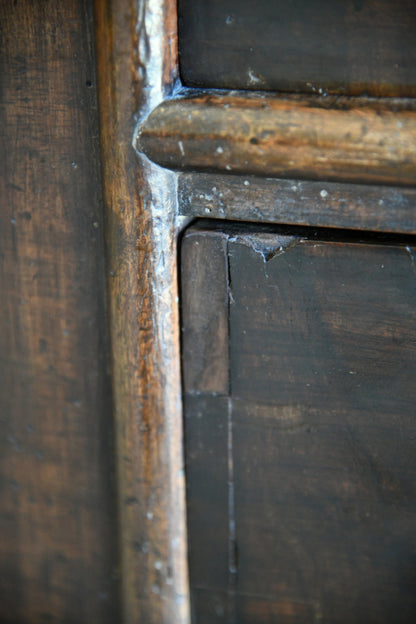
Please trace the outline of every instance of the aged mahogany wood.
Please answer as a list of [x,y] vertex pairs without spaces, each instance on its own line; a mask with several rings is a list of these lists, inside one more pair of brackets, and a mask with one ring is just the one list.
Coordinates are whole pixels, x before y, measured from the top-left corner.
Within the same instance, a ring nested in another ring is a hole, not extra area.
[[176,43],[176,4],[173,0],[132,3],[128,0],[95,1],[95,8],[102,167],[106,222],[107,256],[107,283],[109,302],[112,372],[116,426],[117,476],[121,539],[121,576],[123,597],[124,621],[130,624],[186,624],[188,620],[188,589],[187,584],[179,356],[179,334],[176,265],[176,188],[174,175],[162,172],[134,152],[131,143],[136,123],[169,94],[177,76]]
[[197,217],[202,216],[224,219],[343,228],[389,232],[416,233],[416,189],[411,188],[362,185],[343,183],[274,179],[255,176],[242,176],[196,173],[180,173],[178,183],[179,209],[182,215]]
[[257,0],[178,0],[181,77],[185,85],[200,87],[257,89],[310,92],[328,91],[343,94],[370,94],[378,96],[416,96],[416,48],[414,30],[416,19],[416,7],[413,0],[294,0]]
[[239,94],[205,94],[164,101],[149,116],[141,129],[138,144],[150,159],[168,168],[198,171],[212,171],[289,178],[330,180],[378,184],[414,185],[416,180],[416,116],[415,105],[411,100],[393,101],[364,100],[343,98],[282,98],[261,94],[246,96]]
[[104,287],[103,219],[98,158],[98,128],[92,36],[92,17],[89,3],[76,0],[69,2],[27,0],[0,3],[0,144],[0,422],[1,493],[0,502],[0,620],[4,623],[109,623],[120,622],[118,591],[118,535],[115,504],[113,432]]
[[[230,393],[225,396],[186,384],[186,460],[188,499],[190,581],[194,622],[277,622],[411,623],[416,616],[416,600],[413,592],[416,508],[414,443],[416,432],[414,413],[416,364],[415,277],[415,248],[408,239],[399,245],[390,239],[369,238],[360,242],[342,233],[343,241],[327,232],[306,230],[295,236],[283,230],[203,222],[186,234],[185,256],[191,252],[192,241],[214,249],[228,237],[227,267],[223,269],[229,276]],[[206,282],[204,289],[196,291],[198,269],[207,276],[210,254],[193,251],[193,283],[185,269],[182,290],[195,309],[216,298],[216,284]],[[195,336],[195,330],[209,335],[211,328],[184,310],[183,341],[205,342],[206,336]]]

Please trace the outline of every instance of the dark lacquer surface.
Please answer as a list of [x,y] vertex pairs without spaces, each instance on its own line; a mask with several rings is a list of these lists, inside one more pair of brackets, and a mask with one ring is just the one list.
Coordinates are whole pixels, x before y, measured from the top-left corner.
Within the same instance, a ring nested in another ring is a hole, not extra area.
[[331,92],[353,94],[366,93],[376,95],[414,95],[416,87],[416,46],[415,42],[416,4],[411,0],[336,0],[329,2],[322,0],[261,0],[254,2],[247,0],[179,0],[179,47],[182,79],[186,85],[209,87],[301,91],[306,92]]

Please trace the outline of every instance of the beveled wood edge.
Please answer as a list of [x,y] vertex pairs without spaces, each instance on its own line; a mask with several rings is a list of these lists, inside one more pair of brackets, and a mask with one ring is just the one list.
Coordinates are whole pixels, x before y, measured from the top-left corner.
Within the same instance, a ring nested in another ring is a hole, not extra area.
[[184,172],[179,174],[178,183],[179,207],[181,214],[191,217],[199,217],[291,225],[340,228],[409,234],[416,233],[416,188],[364,185],[344,183],[275,179],[252,176],[244,176]]
[[136,148],[145,153],[149,159],[165,167],[176,170],[228,173],[296,179],[339,181],[369,184],[403,185],[412,186],[416,184],[416,102],[408,99],[367,99],[313,96],[280,96],[263,93],[231,92],[199,93],[188,89],[175,99],[165,100],[150,114],[141,127],[136,138]]
[[131,144],[136,124],[171,93],[177,77],[176,0],[140,0],[136,4],[126,0],[94,0],[102,176],[106,226],[107,295],[108,301],[116,448],[118,507],[120,539],[120,568],[123,612],[122,621],[127,624],[188,624],[190,619],[183,459],[177,276],[177,248],[178,222],[176,174],[162,170],[135,152]]

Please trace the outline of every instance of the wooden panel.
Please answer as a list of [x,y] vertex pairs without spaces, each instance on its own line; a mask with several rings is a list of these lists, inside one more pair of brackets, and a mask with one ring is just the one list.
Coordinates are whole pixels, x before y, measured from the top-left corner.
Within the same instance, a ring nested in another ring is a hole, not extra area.
[[229,540],[228,529],[228,456],[227,450],[228,436],[228,399],[224,397],[210,396],[201,398],[186,396],[186,409],[185,434],[189,451],[187,462],[187,494],[189,502],[188,511],[190,572],[194,588],[214,587],[219,593],[228,586]]
[[309,609],[314,618],[326,622],[413,622],[416,611],[413,589],[415,501],[414,483],[415,475],[413,444],[415,427],[413,414],[385,412],[369,413],[365,410],[322,408],[317,410],[290,405],[271,408],[262,404],[245,405],[235,400],[233,404],[236,532],[239,550],[238,591],[249,602],[258,604],[255,612],[243,612],[238,622],[249,622],[257,611],[256,621],[271,621],[261,616],[268,608],[276,620],[291,622],[294,615],[304,614],[294,621],[311,622],[304,610]]
[[338,183],[275,179],[258,177],[195,173],[181,173],[178,181],[179,208],[182,215],[213,218],[312,226],[344,228],[390,232],[416,233],[416,189],[412,188],[343,184]]
[[282,98],[260,94],[245,95],[241,92],[236,94],[198,94],[162,102],[146,119],[138,134],[137,146],[153,161],[165,167],[183,170],[248,174],[270,177],[328,180],[374,184],[414,185],[416,178],[416,120],[415,103],[411,100],[376,100],[352,98],[292,97]]
[[222,88],[237,88],[347,94],[398,95],[414,95],[416,86],[416,49],[414,35],[416,8],[413,0],[340,0],[329,2],[321,0],[297,0],[290,2],[283,0],[260,0],[256,2],[236,0],[179,0],[179,22],[181,75],[185,85]]
[[[264,265],[261,254],[250,248],[251,240],[249,235],[231,247],[231,279],[236,303],[231,310],[231,363],[233,396],[251,400],[261,398],[266,403],[292,404],[295,400],[318,409],[325,396],[325,405],[332,408],[342,400],[350,405],[353,397],[361,409],[386,405],[394,406],[402,400],[409,401],[409,381],[416,372],[415,346],[413,332],[416,328],[414,313],[414,253],[410,247],[337,243],[302,243]],[[298,302],[292,311],[276,294],[277,287],[287,300]],[[304,383],[299,387],[300,378]]]
[[[291,236],[284,231],[222,225],[221,236],[228,235],[230,358],[230,392],[227,409],[228,439],[227,445],[229,494],[226,519],[216,510],[209,530],[221,532],[228,521],[228,540],[236,555],[228,563],[236,566],[221,594],[213,576],[209,578],[210,561],[199,561],[198,575],[205,575],[203,584],[190,579],[196,622],[359,622],[413,622],[416,614],[413,580],[415,544],[414,531],[416,508],[414,441],[416,433],[414,412],[416,364],[415,275],[415,247],[372,238],[359,242],[324,237],[324,232]],[[201,449],[213,448],[217,442],[215,397],[205,393],[194,397],[187,421],[186,457],[203,457]],[[194,485],[189,502],[195,517],[208,503]],[[219,225],[206,223],[198,227],[211,235]],[[196,483],[191,460],[187,464],[188,476]],[[195,543],[198,530],[196,522],[189,528]],[[202,432],[200,421],[213,423]],[[215,562],[216,547],[212,544],[212,557]]]
[[98,134],[90,4],[76,0],[65,2],[49,1],[1,2],[0,11],[1,48],[0,55],[0,151],[0,380],[1,459],[0,550],[0,621],[5,622],[113,623],[120,618],[117,582],[117,537],[113,458],[111,398],[108,370],[104,272],[103,225],[97,146]]
[[[227,245],[227,236],[217,232],[200,232],[194,229],[184,238],[181,251],[182,257],[181,271],[182,275],[182,290],[181,294],[183,331],[182,340],[183,370],[183,384],[186,392],[208,392],[220,394],[228,394],[229,386],[229,371],[228,298]],[[215,283],[215,289],[208,287]]]

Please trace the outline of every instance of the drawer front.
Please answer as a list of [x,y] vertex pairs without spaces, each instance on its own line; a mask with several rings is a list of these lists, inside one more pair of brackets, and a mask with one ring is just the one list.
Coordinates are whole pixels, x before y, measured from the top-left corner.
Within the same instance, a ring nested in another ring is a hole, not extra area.
[[409,242],[337,240],[318,233],[310,238],[260,228],[202,224],[187,231],[182,245],[183,365],[185,389],[185,422],[190,581],[194,622],[260,623],[267,622],[385,623],[414,621],[416,610],[414,588],[416,499],[415,420],[416,384],[415,251]]
[[414,33],[416,6],[413,0],[339,0],[331,2],[320,0],[273,0],[244,1],[238,0],[179,0],[179,48],[182,79],[186,85],[193,86],[349,94],[367,94],[380,96],[414,96],[416,91],[416,49]]

